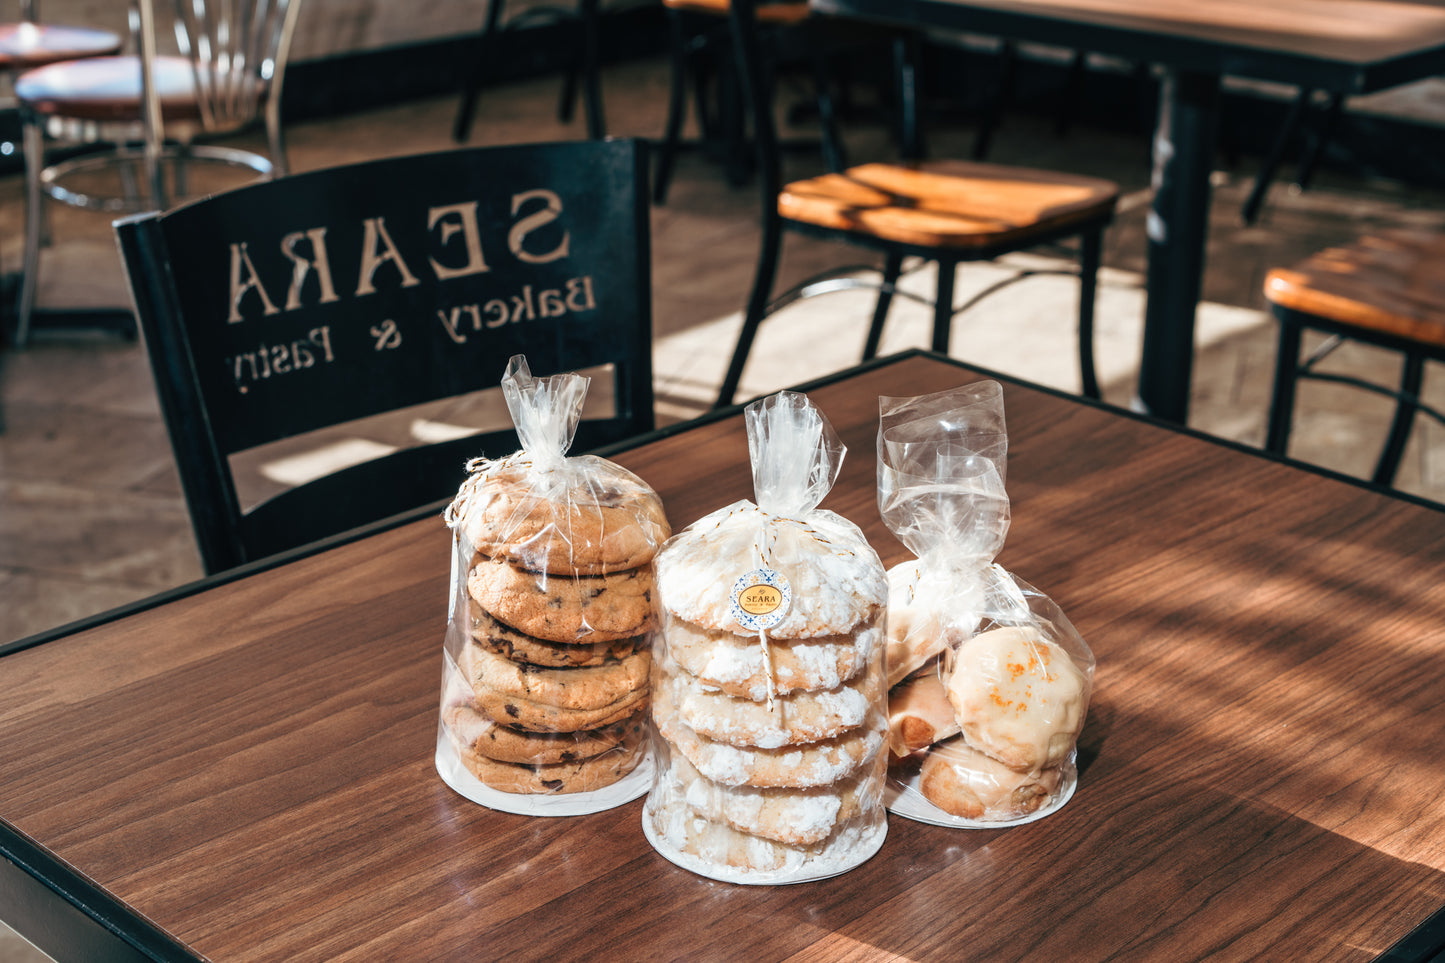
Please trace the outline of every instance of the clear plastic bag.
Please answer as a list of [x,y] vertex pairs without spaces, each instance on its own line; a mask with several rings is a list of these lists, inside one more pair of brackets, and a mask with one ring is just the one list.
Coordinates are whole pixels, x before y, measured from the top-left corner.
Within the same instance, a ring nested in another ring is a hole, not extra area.
[[883,657],[887,586],[883,565],[856,525],[819,506],[837,477],[845,451],[825,419],[804,395],[785,392],[755,402],[745,410],[756,502],[739,501],[707,515],[667,542],[657,556],[659,631],[654,641],[653,712],[657,734],[654,784],[642,817],[647,840],[668,860],[706,877],[740,883],[790,883],[836,875],[872,857],[887,835],[883,800],[887,730]]
[[589,380],[574,373],[533,379],[522,355],[510,360],[502,387],[523,448],[501,459],[476,458],[445,516],[453,535],[452,573],[436,757],[437,771],[454,790],[490,808],[525,814],[570,815],[600,811],[643,795],[651,783],[649,716],[654,575],[651,560],[671,533],[659,497],[640,478],[616,464],[593,455],[567,456]]
[[888,809],[896,814],[939,825],[992,827],[1037,819],[1058,809],[1072,796],[1077,779],[1074,755],[1091,694],[1095,660],[1086,643],[1053,601],[994,562],[1005,541],[1011,517],[1005,486],[1007,440],[1000,384],[983,382],[917,398],[881,398],[878,448],[879,508],[886,525],[917,557],[889,570],[890,603],[887,651],[890,711]]

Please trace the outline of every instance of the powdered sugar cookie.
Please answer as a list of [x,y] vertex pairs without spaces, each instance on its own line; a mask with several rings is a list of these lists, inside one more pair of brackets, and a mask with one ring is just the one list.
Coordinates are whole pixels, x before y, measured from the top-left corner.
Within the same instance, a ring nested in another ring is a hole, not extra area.
[[688,804],[674,781],[665,780],[649,796],[643,814],[644,831],[657,850],[677,864],[708,877],[739,883],[791,882],[832,876],[866,860],[881,846],[886,834],[885,820],[855,820],[836,827],[828,838],[810,845],[792,846],[747,833],[697,814]]
[[637,740],[644,727],[645,713],[639,710],[622,722],[599,729],[561,733],[532,733],[499,724],[470,705],[457,705],[446,708],[442,717],[458,748],[468,748],[477,755],[497,761],[517,764],[536,765],[576,762],[596,756],[619,745]]
[[702,774],[712,781],[731,786],[808,788],[825,785],[847,777],[877,757],[884,744],[884,719],[868,718],[865,724],[836,737],[811,744],[770,749],[737,747],[698,735],[679,718],[667,686],[659,686],[655,691],[654,719],[659,733]]
[[671,680],[657,683],[671,688],[679,718],[699,736],[736,746],[770,749],[813,743],[832,738],[862,725],[882,693],[882,679],[875,676],[861,676],[849,683],[824,691],[801,691],[777,698],[773,705],[736,698],[706,688],[694,677],[679,669]]
[[480,558],[467,577],[469,595],[498,620],[529,635],[546,640],[565,643],[614,641],[642,635],[651,628],[653,618],[652,595],[654,581],[651,568],[643,567],[609,575],[591,576],[550,575],[517,569],[503,560]]
[[760,789],[748,787],[727,787],[706,779],[683,758],[674,756],[669,777],[675,781],[688,806],[700,815],[743,832],[793,846],[807,846],[824,841],[839,823],[854,818],[866,808],[881,804],[883,780],[870,768],[836,784],[808,789]]
[[963,735],[970,745],[1018,771],[1040,770],[1060,766],[1072,752],[1083,725],[1087,698],[1087,679],[1063,648],[1044,639],[1035,629],[1003,627],[981,633],[958,648],[947,690]]
[[[461,533],[477,551],[526,569],[555,573],[596,575],[626,570],[647,564],[671,533],[659,496],[637,477],[616,465],[583,456],[572,460],[568,475],[578,483],[554,487],[524,464],[501,466],[478,489],[460,522]],[[597,462],[594,472],[583,472],[581,468]]]
[[[666,649],[676,663],[703,683],[734,697],[760,702],[768,698],[768,679],[763,650],[756,636],[744,637],[687,623],[679,619],[667,619],[665,631]],[[877,625],[867,621],[851,634],[797,640],[769,639],[768,650],[774,684],[773,694],[786,695],[797,690],[832,689],[855,678],[865,668],[882,634]]]
[[654,561],[662,604],[675,616],[708,629],[748,635],[731,613],[730,592],[735,578],[760,567],[776,570],[790,581],[792,601],[785,618],[767,632],[772,639],[809,638],[843,634],[869,618],[886,602],[887,583],[883,566],[856,526],[834,513],[821,510],[810,512],[806,521],[772,516],[748,502],[740,502],[706,516],[667,543]]

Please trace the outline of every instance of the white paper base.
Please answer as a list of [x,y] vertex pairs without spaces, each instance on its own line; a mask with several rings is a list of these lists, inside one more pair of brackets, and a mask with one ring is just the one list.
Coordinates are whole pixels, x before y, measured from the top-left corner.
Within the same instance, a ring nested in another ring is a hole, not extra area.
[[1049,802],[1033,813],[1010,820],[993,820],[969,819],[952,815],[933,805],[920,791],[920,773],[916,770],[906,779],[900,779],[894,771],[890,770],[886,784],[884,797],[885,807],[890,813],[919,822],[946,827],[978,829],[998,829],[1021,825],[1039,820],[1057,811],[1071,799],[1077,786],[1077,769],[1070,763],[1060,789]]
[[859,845],[848,849],[845,855],[831,859],[820,857],[812,860],[802,868],[754,872],[750,872],[718,864],[675,849],[661,840],[654,832],[650,813],[645,808],[642,817],[642,829],[648,842],[658,854],[679,867],[704,877],[724,882],[748,885],[783,885],[821,880],[841,875],[867,861],[880,850],[887,836],[887,820],[880,820],[875,833]]
[[485,785],[465,768],[449,738],[438,739],[435,763],[437,771],[446,784],[465,798],[491,809],[522,815],[549,816],[586,815],[611,809],[645,795],[651,786],[653,771],[653,759],[650,751],[633,771],[617,783],[589,792],[561,794],[522,794],[501,792]]

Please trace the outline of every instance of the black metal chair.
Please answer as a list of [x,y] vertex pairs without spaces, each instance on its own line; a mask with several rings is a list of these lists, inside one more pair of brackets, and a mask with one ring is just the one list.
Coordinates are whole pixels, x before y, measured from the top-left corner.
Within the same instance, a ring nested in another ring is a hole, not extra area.
[[605,366],[612,387],[612,413],[580,424],[572,449],[578,452],[653,428],[649,232],[645,145],[618,140],[469,149],[358,164],[255,184],[174,209],[121,220],[115,227],[205,569],[214,573],[455,495],[469,457],[505,455],[519,447],[513,430],[409,446],[285,491],[252,508],[242,509],[232,460],[239,453],[342,423],[497,386],[510,356],[525,354],[535,375]]
[[[1274,383],[1265,449],[1283,456],[1287,452],[1298,378],[1338,382],[1395,399],[1395,414],[1371,480],[1380,485],[1392,486],[1417,413],[1422,413],[1445,425],[1445,415],[1421,402],[1424,361],[1445,361],[1445,238],[1427,231],[1402,229],[1364,236],[1347,245],[1326,249],[1289,268],[1278,268],[1268,273],[1263,291],[1280,326]],[[1379,385],[1351,375],[1317,370],[1317,363],[1347,339],[1400,352],[1402,357],[1401,380],[1396,388]],[[1303,330],[1317,330],[1331,336],[1301,362],[1300,357]]]
[[508,31],[539,23],[565,22],[576,26],[579,42],[577,51],[568,64],[558,105],[559,120],[570,122],[580,89],[586,115],[587,137],[600,140],[607,135],[600,72],[601,53],[599,48],[600,0],[577,0],[575,11],[566,11],[550,6],[532,8],[511,19],[503,21],[502,12],[505,0],[488,0],[488,9],[483,26],[473,40],[473,57],[462,86],[458,109],[453,125],[453,140],[461,145],[469,139],[480,89],[489,78],[488,69],[502,58],[501,52]]
[[939,264],[933,331],[933,350],[947,352],[952,319],[959,310],[953,303],[954,273],[961,262],[984,260],[1066,238],[1079,237],[1081,289],[1078,338],[1083,394],[1100,396],[1093,365],[1092,332],[1096,274],[1101,257],[1102,233],[1113,217],[1119,188],[1110,181],[1057,172],[951,160],[922,161],[922,138],[917,116],[916,36],[895,40],[903,162],[862,164],[784,185],[777,135],[772,118],[772,67],[759,33],[754,0],[732,0],[730,14],[734,44],[751,105],[760,176],[763,226],[758,266],[739,337],[715,404],[732,403],[759,326],[774,310],[816,291],[836,290],[838,278],[814,278],[773,299],[772,291],[785,230],[846,243],[884,255],[879,296],[863,351],[864,360],[874,357],[906,257],[919,257]]

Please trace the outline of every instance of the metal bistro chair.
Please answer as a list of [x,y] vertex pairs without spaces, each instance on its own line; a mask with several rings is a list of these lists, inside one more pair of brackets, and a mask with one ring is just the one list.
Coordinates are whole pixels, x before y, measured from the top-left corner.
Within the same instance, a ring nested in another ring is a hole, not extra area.
[[[457,150],[350,165],[252,184],[158,214],[143,214],[117,222],[116,232],[204,566],[213,573],[346,532],[455,495],[469,457],[506,455],[519,447],[515,431],[476,434],[490,424],[469,393],[499,385],[509,357],[524,353],[536,375],[610,367],[611,410],[585,412],[571,449],[578,453],[653,428],[649,233],[645,144],[630,139]],[[298,483],[253,506],[241,505],[235,456],[253,467],[282,439],[312,455],[356,442],[385,453],[347,468],[331,460]],[[444,414],[418,416],[412,406],[440,403]],[[596,377],[589,401],[608,398]]]
[[[1265,449],[1285,456],[1292,422],[1297,379],[1306,378],[1342,383],[1396,399],[1396,411],[1371,480],[1376,484],[1392,486],[1417,411],[1445,425],[1445,416],[1421,402],[1424,362],[1445,360],[1445,238],[1428,231],[1400,229],[1364,236],[1349,244],[1320,251],[1293,267],[1273,269],[1266,277],[1264,293],[1280,326],[1275,376]],[[1347,339],[1398,351],[1403,358],[1399,388],[1382,386],[1348,375],[1315,370],[1317,363]],[[1299,358],[1303,329],[1320,331],[1332,336],[1301,362]]]
[[[18,302],[16,343],[27,341],[38,282],[44,197],[74,206],[114,214],[165,208],[188,192],[188,166],[194,161],[244,169],[263,177],[285,175],[287,168],[280,116],[281,84],[300,0],[175,1],[174,27],[180,56],[159,55],[153,0],[139,0],[130,10],[135,53],[50,64],[20,75],[15,84],[23,128],[27,191],[24,270]],[[196,141],[236,133],[264,119],[269,155]],[[50,165],[45,164],[45,137],[73,145],[109,145]],[[102,192],[89,186],[106,173],[115,175]]]
[[744,322],[716,402],[719,407],[732,403],[760,323],[772,312],[800,298],[853,285],[854,267],[807,281],[774,299],[771,295],[785,229],[878,251],[884,258],[879,296],[863,351],[865,361],[876,354],[887,314],[907,256],[938,262],[932,347],[947,352],[952,319],[961,309],[953,304],[954,275],[959,262],[985,260],[1070,237],[1080,238],[1080,298],[1078,346],[1084,395],[1100,397],[1093,364],[1092,333],[1096,275],[1101,256],[1103,230],[1112,220],[1119,187],[1110,181],[1064,173],[952,160],[922,161],[922,140],[917,117],[916,36],[895,40],[904,161],[897,163],[867,163],[784,185],[772,116],[771,66],[759,41],[754,0],[732,0],[730,12],[735,48],[751,102],[762,188],[763,232],[755,281],[745,309]]

